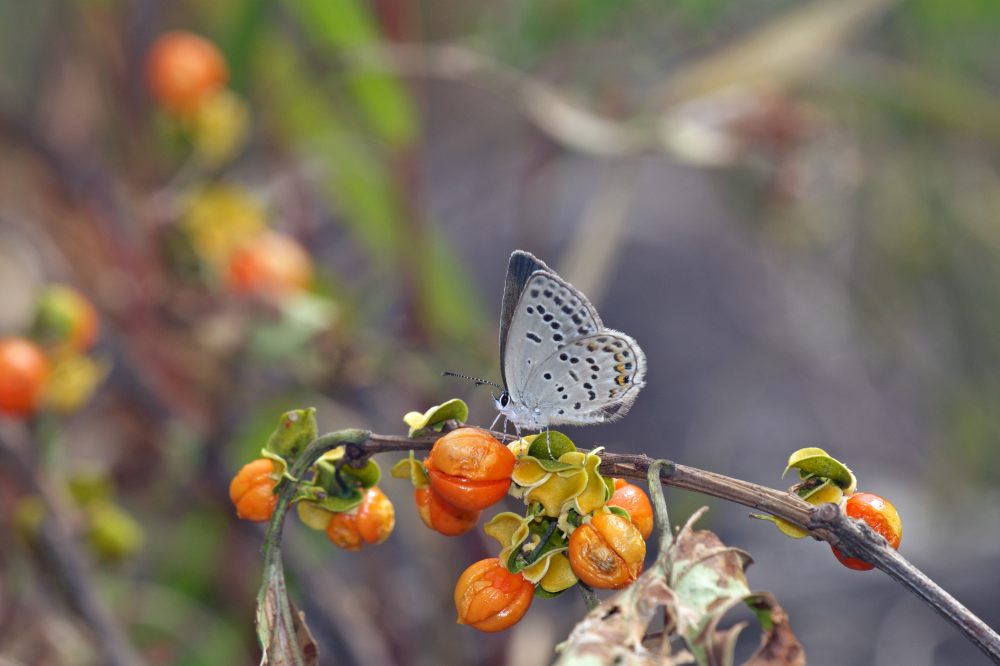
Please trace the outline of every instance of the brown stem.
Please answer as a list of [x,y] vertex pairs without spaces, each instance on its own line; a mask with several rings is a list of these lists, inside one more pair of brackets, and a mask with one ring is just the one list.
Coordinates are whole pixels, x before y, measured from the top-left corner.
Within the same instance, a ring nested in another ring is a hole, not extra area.
[[[659,472],[663,484],[740,504],[772,515],[805,529],[814,538],[826,541],[847,555],[864,559],[896,580],[959,629],[971,641],[995,662],[1000,663],[1000,636],[973,613],[909,562],[865,524],[846,517],[835,504],[812,505],[787,492],[670,461]],[[415,438],[370,434],[367,440],[357,445],[354,457],[362,460],[379,453],[429,449],[440,434],[423,435]],[[650,465],[654,460],[645,455],[612,453],[606,451],[601,453],[601,471],[608,475],[644,480]],[[507,441],[514,439],[505,433],[491,432],[498,440]],[[462,425],[450,422],[446,430]]]

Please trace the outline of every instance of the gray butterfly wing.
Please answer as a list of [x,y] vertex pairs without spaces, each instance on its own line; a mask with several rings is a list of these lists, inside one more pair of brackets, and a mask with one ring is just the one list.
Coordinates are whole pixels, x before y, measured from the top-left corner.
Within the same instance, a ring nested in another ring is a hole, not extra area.
[[510,326],[525,286],[532,274],[539,270],[553,273],[549,267],[530,253],[520,250],[516,250],[510,256],[501,305],[499,349],[501,373],[505,387],[510,387],[507,374],[506,360],[508,355],[507,348]]
[[572,340],[537,365],[528,379],[523,391],[529,408],[547,416],[548,425],[586,425],[616,420],[626,414],[643,386],[646,373],[646,361],[644,353],[634,339],[623,333],[609,329],[601,329],[597,333]]
[[[597,312],[584,296],[542,264],[543,268],[533,272],[524,283],[516,303],[513,307],[510,322],[501,338],[502,369],[506,388],[513,402],[525,404],[537,402],[539,395],[531,392],[534,387],[531,379],[543,362],[558,354],[559,350],[571,342],[598,333],[603,327]],[[505,306],[508,297],[505,291]]]

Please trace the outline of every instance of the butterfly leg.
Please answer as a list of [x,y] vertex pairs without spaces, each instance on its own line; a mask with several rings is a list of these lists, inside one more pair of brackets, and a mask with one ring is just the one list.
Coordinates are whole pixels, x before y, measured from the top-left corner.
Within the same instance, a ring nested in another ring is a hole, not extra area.
[[[492,423],[489,429],[490,431],[494,430],[497,424],[503,416],[503,414],[502,413],[498,413],[496,417]],[[506,424],[505,425],[505,430],[506,428]],[[506,418],[505,421],[506,422]]]

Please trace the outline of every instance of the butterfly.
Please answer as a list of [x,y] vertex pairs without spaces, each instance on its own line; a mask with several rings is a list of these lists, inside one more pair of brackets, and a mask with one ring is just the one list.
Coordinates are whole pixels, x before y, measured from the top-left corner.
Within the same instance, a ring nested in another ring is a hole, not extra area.
[[605,328],[595,308],[581,292],[560,277],[544,263],[528,252],[517,250],[510,257],[501,307],[500,332],[500,362],[503,381],[502,391],[495,399],[499,413],[518,429],[541,431],[555,425],[588,425],[612,421],[625,416],[643,386],[646,373],[646,357],[635,340],[622,332]]

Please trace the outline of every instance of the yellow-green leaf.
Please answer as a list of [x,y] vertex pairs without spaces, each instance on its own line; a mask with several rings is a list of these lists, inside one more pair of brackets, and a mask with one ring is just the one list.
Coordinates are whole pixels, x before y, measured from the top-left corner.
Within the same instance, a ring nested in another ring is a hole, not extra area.
[[558,552],[547,558],[549,563],[548,568],[545,574],[539,581],[539,586],[547,592],[554,594],[567,589],[578,582],[578,580],[572,569],[568,558],[564,552]]
[[402,418],[409,427],[408,436],[412,437],[418,432],[427,428],[433,428],[449,420],[463,422],[467,420],[469,413],[468,405],[459,399],[454,399],[432,407],[423,413],[415,412],[409,412]]
[[409,479],[414,488],[421,488],[426,487],[429,483],[426,472],[422,464],[414,458],[414,451],[410,451],[409,457],[399,460],[392,468],[390,473],[393,478]]
[[316,409],[311,408],[293,410],[283,414],[278,425],[269,438],[265,448],[269,451],[288,460],[292,460],[312,441],[319,435],[316,420]]
[[299,501],[296,506],[299,517],[302,523],[313,530],[320,531],[325,530],[328,525],[333,514],[315,503],[308,501]]
[[588,487],[588,475],[582,468],[552,475],[543,483],[531,489],[526,496],[527,501],[537,501],[542,505],[544,514],[551,517],[558,517],[562,511],[563,505],[577,497]]
[[765,514],[755,514],[751,513],[750,517],[761,520],[772,522],[782,533],[791,538],[797,539],[804,538],[808,533],[803,529],[777,517]]
[[374,460],[369,459],[364,466],[357,468],[353,467],[349,464],[346,464],[341,467],[341,472],[356,479],[366,488],[370,488],[376,485],[379,481],[381,477],[381,471],[379,466]]
[[[817,505],[824,503],[840,503],[844,496],[844,491],[830,480],[825,480],[819,484],[812,484],[808,481],[798,485],[792,489],[798,496],[811,504]],[[797,539],[805,537],[808,533],[803,529],[784,520],[770,515],[751,514],[752,517],[772,522],[786,536]]]
[[575,509],[582,515],[586,515],[604,506],[610,497],[607,486],[604,479],[600,474],[598,470],[601,461],[599,456],[592,452],[587,454],[584,466],[584,470],[587,481],[586,487],[574,500]]
[[532,583],[537,583],[544,577],[548,570],[550,563],[551,557],[543,557],[542,559],[529,566],[526,567],[519,572],[523,575],[525,579]]
[[529,456],[525,456],[517,460],[511,477],[513,482],[518,485],[527,488],[531,488],[544,482],[551,473],[544,469],[536,458]]
[[847,493],[853,493],[857,485],[856,477],[848,467],[828,454],[822,448],[808,447],[797,450],[790,456],[786,467],[783,476],[791,469],[797,469],[801,478],[807,478],[813,476],[829,479]]

